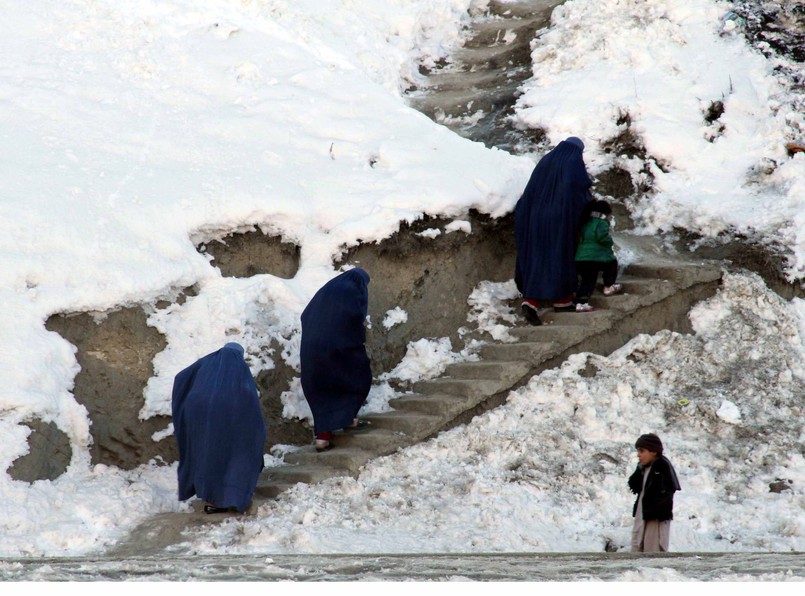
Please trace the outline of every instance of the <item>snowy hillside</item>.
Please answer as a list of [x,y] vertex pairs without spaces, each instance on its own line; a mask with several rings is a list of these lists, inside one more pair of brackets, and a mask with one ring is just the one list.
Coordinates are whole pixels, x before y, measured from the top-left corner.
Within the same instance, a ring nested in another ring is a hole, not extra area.
[[[196,284],[199,296],[154,315],[149,322],[166,336],[167,348],[156,357],[142,418],[168,412],[171,380],[178,370],[227,341],[240,341],[255,354],[258,335],[288,334],[310,296],[335,273],[331,262],[343,247],[388,237],[403,223],[430,214],[461,219],[470,208],[496,217],[511,212],[538,156],[514,156],[461,138],[407,106],[401,92],[417,80],[419,65],[433,65],[460,42],[468,7],[483,8],[484,0],[204,0],[65,0],[37,0],[5,6],[0,48],[0,226],[0,333],[4,339],[0,357],[0,471],[26,452],[29,417],[53,422],[69,437],[74,456],[68,471],[55,481],[19,482],[0,472],[2,556],[80,554],[104,549],[150,513],[187,510],[175,500],[175,466],[146,465],[132,472],[90,463],[88,412],[71,394],[78,366],[72,345],[44,325],[55,312],[94,312],[174,298],[180,289]],[[694,310],[695,336],[640,337],[609,358],[590,357],[599,372],[593,377],[578,376],[587,363],[583,354],[512,394],[507,405],[430,442],[373,463],[360,478],[295,489],[247,521],[227,523],[193,539],[198,551],[265,552],[415,552],[426,541],[438,550],[597,550],[626,544],[630,517],[625,481],[633,466],[631,443],[643,431],[660,432],[683,483],[671,542],[674,550],[805,550],[804,467],[799,420],[804,378],[805,302],[784,303],[753,277],[730,276],[720,296]],[[545,128],[553,142],[573,133],[585,139],[591,173],[617,163],[638,176],[651,174],[656,194],[633,207],[646,233],[682,227],[709,237],[734,231],[788,249],[791,278],[805,276],[805,154],[787,156],[783,145],[803,133],[798,94],[788,79],[721,20],[730,5],[706,0],[574,0],[555,12],[551,29],[533,44],[534,73],[516,110],[520,122]],[[223,278],[196,244],[255,226],[301,246],[300,270],[291,281],[264,274],[247,279]],[[617,120],[625,111],[646,152],[641,159],[612,155],[602,145],[625,126]],[[413,350],[407,370],[432,370],[451,356],[436,344],[435,350]],[[719,122],[702,124],[702,114],[715,99],[725,103]],[[251,312],[269,306],[272,318],[248,330]],[[791,486],[770,494],[769,484],[778,480]]]

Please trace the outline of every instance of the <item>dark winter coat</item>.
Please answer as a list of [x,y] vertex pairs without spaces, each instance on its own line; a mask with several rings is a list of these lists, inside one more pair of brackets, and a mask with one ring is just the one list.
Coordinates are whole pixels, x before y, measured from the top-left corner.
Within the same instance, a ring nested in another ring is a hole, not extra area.
[[524,298],[549,301],[562,299],[575,291],[577,283],[575,256],[581,217],[584,208],[591,198],[589,190],[591,183],[584,164],[581,148],[568,141],[562,141],[538,162],[524,191],[515,208],[515,232],[517,252],[515,270],[515,283]]
[[[642,502],[642,518],[646,521],[653,520],[664,521],[673,519],[673,500],[674,492],[682,490],[675,471],[669,460],[661,455],[651,466],[645,487],[645,492]],[[643,487],[643,468],[639,464],[635,471],[628,480],[629,487],[637,496],[633,508],[633,518],[636,513],[638,501]]]
[[172,395],[172,412],[174,429],[179,451],[178,482],[178,500],[186,500],[194,495],[218,507],[234,508],[243,513],[250,504],[263,463],[263,456],[266,438],[266,428],[259,401],[258,392],[249,368],[245,361],[243,347],[236,343],[227,343],[223,348],[202,358],[176,375]]
[[301,315],[302,330],[300,350],[302,388],[313,415],[315,433],[324,433],[343,428],[351,424],[367,397],[371,387],[372,377],[370,362],[365,349],[366,334],[364,324],[368,309],[368,290],[369,276],[363,269],[354,268],[329,281],[315,294]]
[[579,261],[610,262],[616,259],[613,249],[614,242],[610,233],[610,225],[607,220],[596,217],[591,217],[582,227],[575,260]]

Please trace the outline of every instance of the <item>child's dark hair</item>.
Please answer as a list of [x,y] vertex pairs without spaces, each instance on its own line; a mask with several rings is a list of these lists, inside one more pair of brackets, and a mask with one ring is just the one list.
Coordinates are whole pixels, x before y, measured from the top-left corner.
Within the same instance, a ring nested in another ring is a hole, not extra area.
[[607,216],[611,215],[612,209],[609,203],[604,200],[590,200],[585,206],[582,213],[581,222],[583,224],[587,222],[592,217],[592,213],[596,212]]

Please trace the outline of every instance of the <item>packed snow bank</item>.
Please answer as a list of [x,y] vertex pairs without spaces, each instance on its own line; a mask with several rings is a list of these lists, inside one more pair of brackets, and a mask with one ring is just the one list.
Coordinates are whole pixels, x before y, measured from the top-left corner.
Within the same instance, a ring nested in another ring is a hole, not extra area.
[[[533,74],[516,106],[517,117],[524,125],[545,129],[553,143],[575,134],[589,142],[585,157],[595,173],[616,165],[632,173],[634,180],[643,183],[651,176],[654,194],[639,203],[634,214],[648,233],[679,227],[708,237],[742,234],[765,243],[775,243],[789,250],[788,274],[793,278],[805,278],[805,154],[789,158],[784,145],[805,131],[796,107],[803,94],[774,69],[776,64],[749,47],[739,30],[729,30],[722,18],[731,5],[710,0],[574,0],[555,9],[550,29],[535,40],[532,56]],[[648,161],[607,153],[602,146],[628,129],[643,143]]]
[[[668,332],[638,337],[609,357],[577,354],[559,369],[546,371],[509,396],[508,403],[434,439],[369,464],[358,478],[333,479],[317,486],[299,486],[260,508],[258,518],[242,518],[204,529],[191,540],[197,552],[347,553],[354,552],[603,551],[606,546],[629,549],[633,497],[625,484],[636,463],[633,444],[639,433],[658,432],[679,474],[683,490],[677,494],[671,542],[673,551],[784,551],[805,549],[805,462],[801,422],[805,382],[805,301],[784,302],[755,276],[729,275],[717,296],[695,307],[691,314],[695,336]],[[742,412],[740,419],[723,420],[719,413],[726,400]],[[778,480],[788,487],[778,493],[769,489]],[[590,377],[588,365],[592,363],[597,373]]]

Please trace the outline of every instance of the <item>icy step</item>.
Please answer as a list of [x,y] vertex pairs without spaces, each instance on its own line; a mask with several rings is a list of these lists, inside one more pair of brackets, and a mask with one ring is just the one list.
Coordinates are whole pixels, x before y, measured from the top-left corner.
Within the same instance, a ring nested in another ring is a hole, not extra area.
[[[507,68],[486,68],[472,71],[447,70],[439,71],[430,74],[425,87],[431,93],[444,93],[452,91],[466,94],[468,86],[474,90],[476,94],[478,90],[494,89],[504,85],[510,80],[506,75]],[[440,97],[440,102],[444,102],[444,97]]]
[[464,65],[471,65],[472,71],[489,70],[497,70],[504,75],[513,68],[522,65],[529,59],[530,53],[529,46],[522,44],[510,44],[500,43],[493,46],[483,48],[479,47],[465,47],[456,52],[457,62]]
[[508,39],[512,39],[512,35],[517,37],[512,41],[532,40],[536,30],[544,25],[544,15],[535,16],[529,15],[519,19],[498,19],[475,23],[473,27],[473,36],[464,43],[463,49],[470,49],[488,47],[504,44],[504,39],[508,33]]

